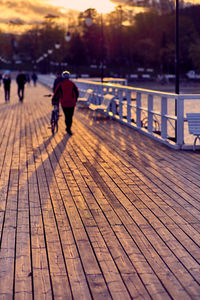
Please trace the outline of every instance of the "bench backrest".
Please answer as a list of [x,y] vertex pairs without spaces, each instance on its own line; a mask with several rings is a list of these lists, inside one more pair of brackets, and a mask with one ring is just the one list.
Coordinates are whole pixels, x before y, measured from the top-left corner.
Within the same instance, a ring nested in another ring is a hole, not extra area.
[[111,94],[108,94],[104,95],[102,103],[102,105],[106,106],[108,108],[111,102],[115,97],[115,96]]
[[188,123],[189,133],[192,134],[196,135],[200,135],[200,113],[187,113],[186,115]]
[[89,99],[91,96],[93,92],[93,90],[91,89],[87,89],[86,93],[85,94],[84,98],[87,98],[88,102],[89,100]]

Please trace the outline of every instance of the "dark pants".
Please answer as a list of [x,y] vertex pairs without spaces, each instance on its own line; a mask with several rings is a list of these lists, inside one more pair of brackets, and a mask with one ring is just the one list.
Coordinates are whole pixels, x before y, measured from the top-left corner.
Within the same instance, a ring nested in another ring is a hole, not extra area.
[[66,130],[69,131],[71,130],[72,120],[74,111],[74,107],[62,107],[65,117]]
[[18,92],[19,100],[22,101],[23,101],[24,95],[24,86],[20,86],[19,84],[18,88]]
[[10,99],[10,88],[6,88],[4,89],[5,95],[5,101],[9,101]]

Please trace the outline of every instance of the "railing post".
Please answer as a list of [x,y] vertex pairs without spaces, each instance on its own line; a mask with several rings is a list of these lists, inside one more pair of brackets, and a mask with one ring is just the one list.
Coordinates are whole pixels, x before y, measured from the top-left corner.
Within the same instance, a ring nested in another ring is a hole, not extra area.
[[163,140],[167,139],[167,116],[166,118],[167,112],[167,99],[166,97],[162,97],[161,100],[161,136]]
[[123,90],[122,89],[118,89],[118,93],[119,103],[119,117],[121,121],[123,118]]
[[136,117],[137,115],[136,123],[137,127],[141,128],[141,93],[137,92],[136,97],[136,107],[137,105],[136,110]]
[[100,103],[101,105],[102,101],[104,94],[104,90],[102,85],[98,86],[97,87],[97,99],[95,104],[99,105]]
[[130,123],[131,123],[131,93],[128,89],[126,92],[127,107],[127,122]]
[[154,95],[150,94],[148,96],[148,132],[152,133],[153,129],[153,112],[152,114],[153,108],[153,96]]
[[183,97],[179,96],[177,96],[177,127],[176,126],[177,134],[177,139],[176,143],[180,146],[180,149],[184,143],[184,101]]
[[[117,112],[117,104],[115,100],[111,102],[111,110],[113,114],[113,116],[114,118]],[[112,87],[112,89],[109,93],[113,95],[117,94],[116,93],[116,88],[114,87]]]
[[106,92],[105,93],[105,94],[110,93],[110,88],[109,87],[105,87]]

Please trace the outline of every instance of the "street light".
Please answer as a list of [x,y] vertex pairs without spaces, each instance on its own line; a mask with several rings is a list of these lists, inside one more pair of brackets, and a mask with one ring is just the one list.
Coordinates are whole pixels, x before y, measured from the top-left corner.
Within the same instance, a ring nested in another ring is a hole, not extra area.
[[44,60],[44,72],[47,73],[48,73],[48,61],[47,60],[48,54],[46,53],[43,54]]
[[65,41],[68,42],[71,40],[71,35],[69,31],[70,30],[68,30],[65,36]]
[[48,58],[49,56],[48,63],[48,70],[50,74],[51,72],[51,64],[50,57],[53,52],[53,50],[52,49],[48,49],[47,53],[48,51]]
[[93,23],[93,21],[91,16],[89,14],[85,19],[85,23],[89,28]]
[[59,42],[56,42],[55,47],[56,49],[60,49],[60,45],[61,46]]

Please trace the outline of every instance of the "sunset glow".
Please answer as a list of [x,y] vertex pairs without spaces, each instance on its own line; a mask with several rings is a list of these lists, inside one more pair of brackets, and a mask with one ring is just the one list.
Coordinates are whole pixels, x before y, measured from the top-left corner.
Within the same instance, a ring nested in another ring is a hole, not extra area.
[[44,21],[44,17],[48,15],[52,15],[57,17],[57,23],[65,23],[67,15],[70,13],[75,16],[84,11],[90,8],[96,9],[98,13],[108,13],[114,10],[116,5],[112,0],[25,0],[10,0],[8,1],[4,0],[2,1],[0,0],[0,8],[3,13],[0,18],[0,30],[12,32],[22,32],[27,29],[35,25],[40,24]]
[[94,8],[100,13],[108,13],[114,9],[115,5],[109,0],[72,0],[74,1],[68,0],[48,0],[48,3],[55,6],[60,6],[66,8],[75,9],[73,10],[83,11],[89,8]]
[[[56,22],[60,24],[66,24],[66,20],[69,15],[76,18],[80,12],[84,12],[86,10],[90,8],[96,9],[98,13],[102,13],[106,14],[114,11],[117,5],[121,5],[133,11],[133,15],[134,14],[145,11],[147,8],[141,7],[135,7],[132,5],[133,1],[123,0],[25,0],[0,0],[0,4],[1,12],[3,12],[0,17],[0,30],[19,33],[29,28],[30,30],[34,25],[39,25],[43,23],[44,19],[47,15],[51,15],[56,17]],[[193,0],[192,4],[193,3],[199,3],[200,0]],[[127,23],[123,25],[129,25]]]

